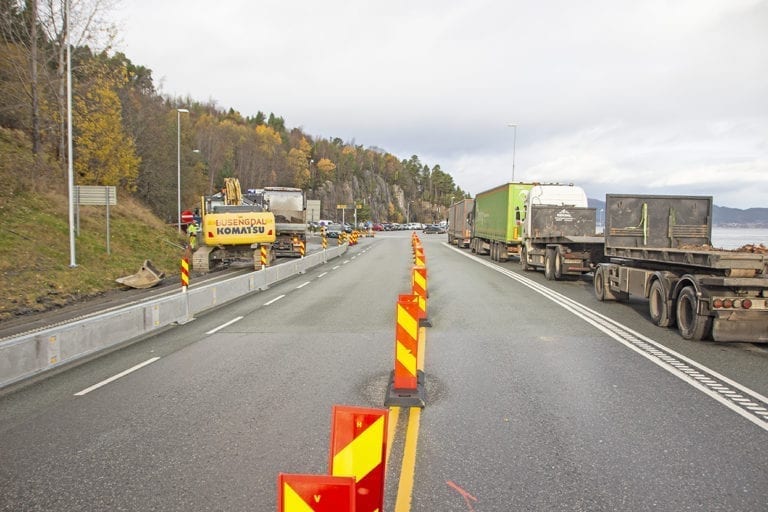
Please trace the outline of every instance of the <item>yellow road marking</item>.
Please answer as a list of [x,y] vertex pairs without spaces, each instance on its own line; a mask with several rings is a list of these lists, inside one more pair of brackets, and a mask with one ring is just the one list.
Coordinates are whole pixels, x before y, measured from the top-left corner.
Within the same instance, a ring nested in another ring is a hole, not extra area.
[[386,464],[388,467],[390,454],[396,431],[399,418],[400,407],[394,406],[389,408],[388,423],[387,442],[387,446],[385,460],[385,466]]
[[410,409],[405,441],[403,457],[395,506],[395,512],[409,512],[410,510],[415,471],[415,462],[419,428],[421,408],[417,407],[411,407]]

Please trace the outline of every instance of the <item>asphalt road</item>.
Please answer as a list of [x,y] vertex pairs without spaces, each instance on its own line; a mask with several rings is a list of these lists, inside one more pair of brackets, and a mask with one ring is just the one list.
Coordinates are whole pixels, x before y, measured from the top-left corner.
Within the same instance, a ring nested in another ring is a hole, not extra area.
[[[644,510],[768,511],[768,422],[761,414],[768,394],[768,352],[755,345],[684,342],[676,333],[650,324],[644,303],[598,303],[588,281],[547,282],[540,273],[521,273],[514,262],[496,265],[445,245],[443,235],[421,235],[427,257],[430,328],[426,329],[426,407],[421,411],[415,446],[407,447],[405,430],[413,420],[401,409],[386,475],[385,511]],[[155,336],[0,398],[0,510],[276,510],[277,473],[327,473],[330,415],[334,403],[381,408],[393,363],[396,295],[410,292],[410,233],[398,232],[365,239],[340,259]],[[412,493],[403,493],[410,479],[400,463],[411,448],[416,453]],[[82,395],[74,395],[141,363],[146,366]]]

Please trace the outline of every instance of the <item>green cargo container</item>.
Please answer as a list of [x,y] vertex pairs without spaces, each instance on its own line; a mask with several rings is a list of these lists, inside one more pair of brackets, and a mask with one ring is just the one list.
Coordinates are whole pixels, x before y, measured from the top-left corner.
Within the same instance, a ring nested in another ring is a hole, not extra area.
[[508,183],[477,194],[475,198],[474,212],[473,239],[470,247],[473,251],[481,254],[494,253],[495,259],[505,260],[509,252],[516,253],[522,241],[522,223],[525,213],[525,205],[528,193],[535,183]]

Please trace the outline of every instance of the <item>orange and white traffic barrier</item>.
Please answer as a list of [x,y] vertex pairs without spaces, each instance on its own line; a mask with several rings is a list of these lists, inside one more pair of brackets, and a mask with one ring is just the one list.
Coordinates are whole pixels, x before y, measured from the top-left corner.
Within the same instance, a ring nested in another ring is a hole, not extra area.
[[181,277],[181,284],[185,292],[189,284],[189,258],[185,257],[181,259],[180,273]]
[[419,321],[422,314],[418,302],[420,298],[416,295],[399,295],[396,308],[395,363],[385,399],[385,406],[424,407],[426,403],[426,396],[424,384],[424,373],[418,369],[419,353],[419,336],[422,331],[419,328]]
[[354,478],[319,475],[285,474],[281,472],[278,476],[278,512],[356,512],[356,504],[355,483]]
[[426,258],[423,247],[419,246],[414,249],[414,265],[419,266],[426,267]]
[[412,269],[412,277],[411,281],[412,285],[412,294],[419,297],[418,303],[421,313],[419,324],[428,327],[432,327],[432,326],[428,319],[427,308],[428,289],[427,286],[427,269],[423,266],[414,266]]
[[331,476],[353,477],[355,484],[355,512],[383,512],[384,490],[384,483],[386,472],[386,465],[388,410],[334,405],[332,409],[332,419],[330,443],[329,468]]

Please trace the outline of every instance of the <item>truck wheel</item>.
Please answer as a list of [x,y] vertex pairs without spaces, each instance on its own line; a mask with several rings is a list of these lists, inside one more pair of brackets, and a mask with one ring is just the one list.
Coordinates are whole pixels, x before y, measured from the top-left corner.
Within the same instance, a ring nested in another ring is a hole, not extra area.
[[657,325],[661,327],[671,327],[674,323],[674,317],[670,302],[667,299],[667,295],[663,285],[662,281],[657,279],[652,283],[649,295],[649,313],[652,321]]
[[563,256],[558,248],[553,250],[554,254],[554,279],[558,280],[562,279],[563,275]]
[[545,255],[544,270],[546,280],[553,280],[555,271],[554,268],[554,263],[555,255],[554,250],[550,249],[546,249]]
[[492,241],[490,247],[490,259],[493,261],[497,261],[499,260],[498,255],[498,243],[494,241]]
[[607,270],[600,264],[594,272],[593,282],[596,298],[600,301],[611,301],[616,300],[616,296],[610,289],[608,282]]
[[521,267],[523,271],[527,271],[531,270],[531,267],[528,263],[527,258],[527,252],[524,246],[523,248],[522,246],[520,254],[520,259]]
[[704,339],[709,333],[711,329],[711,317],[697,314],[698,299],[695,290],[692,286],[686,286],[680,293],[677,299],[677,303],[676,312],[678,329],[682,337],[689,340],[698,341]]

